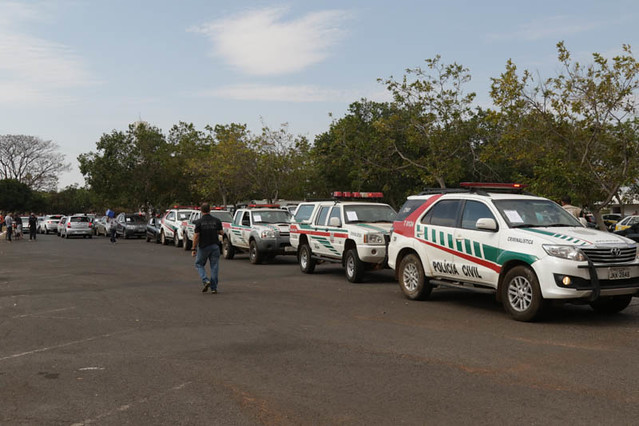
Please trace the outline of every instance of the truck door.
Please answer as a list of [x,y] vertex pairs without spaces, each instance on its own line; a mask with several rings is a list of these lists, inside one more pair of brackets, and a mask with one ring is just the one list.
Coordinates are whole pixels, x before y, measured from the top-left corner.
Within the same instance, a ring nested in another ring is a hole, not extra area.
[[317,254],[326,255],[330,253],[329,247],[329,232],[326,224],[331,206],[320,206],[320,209],[313,224],[314,232],[309,237],[312,251]]
[[466,200],[463,206],[460,225],[455,231],[455,248],[454,263],[460,267],[460,272],[465,280],[483,284],[489,284],[494,287],[498,281],[500,267],[495,263],[497,251],[497,247],[499,247],[498,232],[489,230],[481,230],[476,227],[477,220],[483,218],[496,220],[494,214],[488,206],[480,201]]
[[461,200],[445,199],[437,202],[424,214],[419,222],[415,227],[415,238],[419,242],[418,247],[426,275],[438,278],[446,278],[456,280],[462,279],[461,267],[454,263],[454,252],[455,248],[454,233],[460,210]]

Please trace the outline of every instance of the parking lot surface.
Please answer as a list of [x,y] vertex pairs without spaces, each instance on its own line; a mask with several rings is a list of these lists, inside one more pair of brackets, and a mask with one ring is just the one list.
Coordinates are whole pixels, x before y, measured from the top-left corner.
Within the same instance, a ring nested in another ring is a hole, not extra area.
[[191,256],[183,250],[137,240],[121,240],[114,246],[105,238],[63,240],[53,235],[38,235],[38,241],[0,242],[0,424],[74,425],[217,424],[223,425],[354,424],[634,424],[639,414],[639,342],[639,298],[620,315],[597,315],[586,306],[570,306],[553,310],[541,323],[513,322],[492,297],[451,290],[436,292],[431,302],[413,302],[404,298],[390,270],[367,274],[364,284],[349,284],[340,265],[318,265],[315,275],[302,275],[293,255],[261,265],[251,265],[245,255],[221,261],[219,294],[202,294]]

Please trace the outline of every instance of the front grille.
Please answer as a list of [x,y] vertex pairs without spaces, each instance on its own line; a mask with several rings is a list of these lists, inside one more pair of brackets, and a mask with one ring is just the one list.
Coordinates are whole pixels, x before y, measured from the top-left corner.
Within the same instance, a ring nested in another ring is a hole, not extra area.
[[291,234],[288,232],[280,232],[280,236],[288,236]]
[[582,250],[593,263],[616,263],[631,262],[635,260],[636,256],[636,247],[596,247],[594,248],[583,248]]

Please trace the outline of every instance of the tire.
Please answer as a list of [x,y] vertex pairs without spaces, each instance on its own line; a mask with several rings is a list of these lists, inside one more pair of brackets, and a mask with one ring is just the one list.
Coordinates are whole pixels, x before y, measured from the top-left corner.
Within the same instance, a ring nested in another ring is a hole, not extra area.
[[185,234],[185,236],[182,244],[183,248],[184,251],[188,251],[191,247],[191,242]]
[[506,311],[517,321],[532,321],[538,317],[542,310],[543,306],[543,300],[538,280],[534,272],[529,267],[520,265],[513,268],[505,275],[501,288],[501,296],[503,305]]
[[126,234],[126,230],[123,230],[122,233],[122,238],[124,239],[128,239],[128,235]]
[[162,231],[160,235],[160,240],[162,245],[168,245],[168,240],[167,240],[164,232]]
[[223,258],[229,260],[233,259],[235,252],[235,250],[233,246],[228,238],[224,238],[223,241],[222,250]]
[[176,248],[180,247],[181,245],[177,231],[175,233],[174,231],[173,243]]
[[262,261],[263,256],[262,255],[259,251],[255,240],[251,240],[250,242],[249,249],[249,259],[252,264],[260,264]]
[[88,237],[89,239],[93,239],[91,238],[94,236],[90,235]]
[[432,286],[427,278],[426,278],[421,260],[417,255],[412,253],[405,256],[400,263],[398,270],[399,284],[402,291],[406,297],[412,300],[426,300],[430,298],[432,290]]
[[364,263],[359,259],[356,248],[351,248],[346,252],[345,257],[344,264],[345,268],[346,276],[349,282],[356,283],[361,282],[365,268]]
[[148,244],[151,240],[150,236],[147,234],[146,235],[146,241]]
[[310,246],[305,243],[299,249],[298,257],[298,261],[301,271],[308,274],[313,273],[316,265],[316,259],[312,259],[312,252]]
[[616,296],[600,297],[596,300],[590,304],[591,308],[595,311],[599,313],[608,314],[614,314],[620,312],[626,308],[630,303],[632,299],[633,295],[618,295]]

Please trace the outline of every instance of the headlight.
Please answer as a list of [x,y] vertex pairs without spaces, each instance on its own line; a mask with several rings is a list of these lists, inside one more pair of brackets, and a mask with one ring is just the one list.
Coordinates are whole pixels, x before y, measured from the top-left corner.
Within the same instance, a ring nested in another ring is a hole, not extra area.
[[581,250],[574,246],[566,245],[543,245],[544,249],[548,255],[560,258],[577,261],[585,261],[586,257]]
[[365,235],[364,236],[364,243],[373,244],[384,244],[384,238],[383,234],[367,234]]
[[272,230],[262,230],[260,234],[261,238],[275,238],[276,236],[276,232]]

